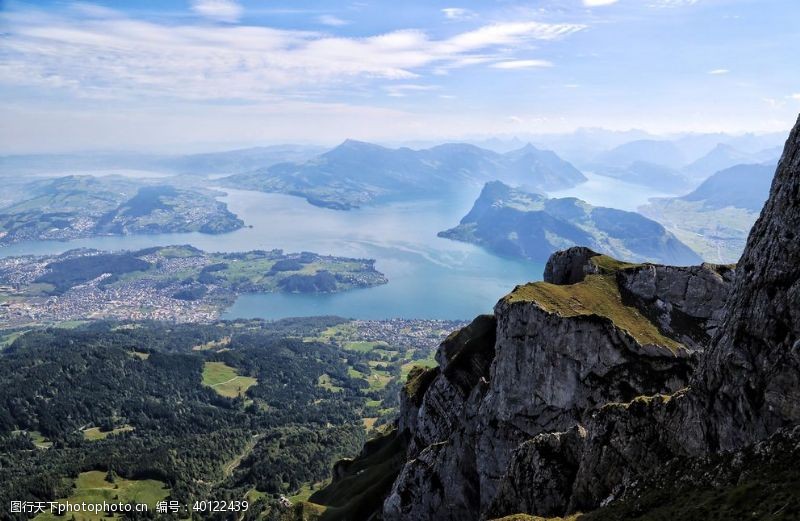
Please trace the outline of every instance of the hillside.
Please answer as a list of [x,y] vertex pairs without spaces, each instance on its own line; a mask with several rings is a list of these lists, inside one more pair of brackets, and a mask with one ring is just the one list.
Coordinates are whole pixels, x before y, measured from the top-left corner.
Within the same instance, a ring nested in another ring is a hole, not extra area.
[[636,213],[601,207],[594,207],[576,198],[549,199],[544,196],[512,188],[496,180],[486,184],[471,210],[455,228],[441,232],[440,237],[478,244],[498,254],[544,262],[554,251],[576,245],[586,246],[621,259],[635,262],[648,261],[690,264],[699,262],[699,257],[659,224]]
[[229,232],[244,227],[244,222],[229,211],[226,204],[215,200],[219,192],[198,188],[191,188],[165,183],[142,182],[120,177],[67,176],[59,178],[31,182],[20,192],[19,199],[0,210],[0,245],[27,240],[70,239],[103,235],[116,235],[191,232],[214,234]]
[[466,144],[446,144],[423,150],[413,150],[409,148],[392,149],[368,143],[348,140],[337,147],[308,161],[300,163],[283,163],[249,173],[229,177],[222,180],[227,186],[301,196],[315,205],[344,210],[370,203],[402,198],[437,197],[470,184],[478,185],[492,179],[499,179],[527,185],[537,190],[552,190],[571,187],[585,181],[585,177],[570,164],[549,151],[542,151],[530,145],[504,154],[500,154]]
[[[800,287],[800,243],[793,239],[800,226],[800,120],[790,136],[767,201],[737,268],[706,264],[690,268],[623,263],[581,247],[553,254],[545,271],[545,282],[520,285],[496,304],[493,316],[480,317],[442,343],[436,355],[438,366],[413,375],[404,388],[397,428],[406,443],[405,461],[383,503],[370,511],[388,521],[406,519],[439,520],[567,518],[571,520],[756,519],[796,520],[800,502],[796,492],[800,479],[800,370],[798,302]],[[375,505],[374,496],[338,496],[335,502],[349,505],[350,511]],[[318,493],[324,520],[347,519],[335,510],[326,511],[328,496]],[[389,454],[361,471],[368,474],[379,463],[388,465],[393,456]],[[347,476],[335,475],[330,490]]]
[[689,194],[674,198],[654,198],[646,205],[638,208],[642,214],[657,221],[700,254],[707,261],[724,263],[735,262],[743,251],[747,235],[768,195],[775,167],[769,164],[751,164],[734,166],[718,172],[710,177]]

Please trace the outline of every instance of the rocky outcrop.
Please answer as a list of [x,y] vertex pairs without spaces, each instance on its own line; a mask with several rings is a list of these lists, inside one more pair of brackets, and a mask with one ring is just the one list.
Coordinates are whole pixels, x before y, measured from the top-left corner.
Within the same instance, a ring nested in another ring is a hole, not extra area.
[[[575,248],[555,256],[549,264],[548,279],[572,285],[542,283],[522,285],[496,304],[494,316],[483,316],[445,341],[436,355],[440,365],[418,406],[405,398],[400,417],[401,428],[409,430],[408,462],[399,475],[384,506],[384,519],[475,519],[480,512],[486,512],[498,494],[518,499],[525,491],[512,485],[525,483],[528,457],[540,462],[547,458],[535,450],[566,443],[576,451],[574,471],[578,464],[577,451],[582,442],[574,442],[569,435],[551,440],[545,433],[571,430],[577,432],[594,410],[610,402],[627,402],[640,395],[675,392],[685,386],[695,364],[691,349],[660,331],[637,307],[623,303],[620,273],[640,266],[623,264],[584,248]],[[663,302],[672,303],[678,296],[660,291]],[[555,472],[539,478],[539,483],[551,482]],[[555,510],[563,500],[552,499],[551,504]],[[520,470],[518,475],[506,473],[509,467]]]
[[560,285],[565,285],[577,283],[583,281],[587,275],[599,272],[597,265],[588,261],[600,254],[586,247],[578,246],[569,249],[555,252],[549,258],[545,266],[543,277],[544,282]]
[[704,348],[715,333],[724,311],[724,306],[731,288],[735,272],[732,266],[709,264],[705,263],[700,266],[684,267],[663,266],[649,264],[618,271],[617,281],[625,302],[636,307],[658,326],[662,332],[676,339],[693,350],[700,350]]

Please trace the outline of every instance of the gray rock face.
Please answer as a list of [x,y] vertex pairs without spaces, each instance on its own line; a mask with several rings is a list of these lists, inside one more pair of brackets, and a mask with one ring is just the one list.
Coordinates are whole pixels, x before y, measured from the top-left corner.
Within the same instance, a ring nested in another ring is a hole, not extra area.
[[634,305],[658,325],[660,330],[694,350],[702,350],[715,332],[724,312],[724,305],[732,286],[735,270],[729,266],[707,264],[689,267],[677,267],[646,264],[641,266],[620,271],[616,278],[626,303]]
[[[410,430],[409,459],[384,506],[385,519],[475,519],[489,508],[500,490],[507,486],[509,463],[520,472],[517,483],[524,483],[523,459],[514,459],[516,454],[531,454],[526,443],[535,438],[547,445],[548,439],[540,434],[578,428],[596,408],[610,402],[626,402],[642,394],[671,393],[685,386],[694,365],[689,350],[677,343],[642,342],[610,318],[592,312],[568,316],[549,310],[534,299],[506,297],[496,305],[494,317],[479,317],[470,326],[450,336],[436,353],[441,369],[426,391],[418,408],[404,400],[400,424]],[[576,258],[587,262],[597,255],[587,249],[577,249],[558,256],[569,261],[552,263],[552,280],[575,280],[575,273],[594,274],[601,272],[596,264],[580,267]],[[557,509],[564,500],[550,499],[548,508]],[[520,287],[512,294],[525,292],[525,287]],[[553,475],[540,478],[546,482]]]
[[725,311],[725,318],[696,378],[696,386],[704,393],[713,423],[708,428],[708,441],[712,449],[729,449],[761,439],[779,428],[800,423],[800,239],[797,235],[800,231],[800,120],[788,140],[771,189],[770,196],[749,236],[746,248],[739,263],[738,274],[732,294]]
[[570,498],[569,493],[577,471],[587,432],[582,426],[578,425],[566,432],[541,434],[523,443],[513,452],[507,472],[492,503],[487,512],[487,517],[502,517],[521,512],[536,512],[543,516],[556,516],[562,513]]

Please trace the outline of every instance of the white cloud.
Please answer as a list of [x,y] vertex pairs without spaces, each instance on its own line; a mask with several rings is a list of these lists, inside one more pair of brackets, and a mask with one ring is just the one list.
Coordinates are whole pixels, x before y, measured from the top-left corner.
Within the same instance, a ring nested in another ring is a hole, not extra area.
[[800,93],[795,93],[790,96],[792,99],[800,101]]
[[524,122],[523,119],[517,116],[509,116],[508,119],[511,122],[517,124],[521,124]]
[[700,2],[700,0],[657,0],[649,5],[652,7],[661,8],[673,8],[689,6],[694,5]]
[[527,60],[514,60],[497,62],[492,64],[491,67],[499,69],[520,69],[531,68],[552,67],[552,63],[545,60],[538,60],[531,59]]
[[436,90],[440,87],[432,85],[410,84],[396,84],[384,86],[384,89],[390,97],[404,97],[413,92],[423,92]]
[[728,69],[718,68],[720,69],[715,69],[708,71],[708,74],[713,75],[724,75],[729,73],[730,72]]
[[317,22],[321,24],[333,27],[337,27],[347,25],[351,22],[332,15],[322,15],[317,18]]
[[770,108],[775,109],[781,108],[786,105],[786,102],[778,99],[765,97],[766,98],[762,98],[762,99]]
[[591,7],[611,5],[612,4],[617,3],[618,0],[583,0],[583,5],[587,7]]
[[232,0],[192,0],[192,9],[200,15],[211,19],[227,22],[237,22],[241,17],[243,9],[238,3]]
[[509,64],[501,67],[543,66],[543,60],[514,60],[515,53],[522,49],[529,53],[530,42],[563,38],[582,29],[583,25],[534,22],[499,23],[460,33],[448,38],[436,39],[421,30],[408,29],[358,38],[332,36],[316,32],[236,25],[173,25],[133,19],[120,13],[92,17],[36,12],[5,12],[3,55],[0,61],[0,83],[17,86],[34,86],[65,91],[77,98],[125,99],[163,97],[187,100],[235,100],[320,99],[325,90],[345,84],[354,88],[364,83],[382,80],[407,80],[434,72],[502,60]]
[[449,8],[445,8],[440,11],[445,15],[445,17],[451,20],[466,20],[475,18],[477,16],[476,13],[468,9],[452,7]]

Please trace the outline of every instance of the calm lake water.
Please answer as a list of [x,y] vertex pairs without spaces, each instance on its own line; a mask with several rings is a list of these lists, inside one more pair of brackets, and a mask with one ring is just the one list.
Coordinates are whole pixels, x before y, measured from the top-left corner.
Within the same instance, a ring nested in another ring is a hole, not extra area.
[[226,234],[213,236],[196,233],[80,239],[66,242],[50,241],[34,241],[0,248],[0,256],[59,253],[73,248],[86,247],[106,250],[137,249],[155,245],[190,244],[208,251],[235,251],[281,248],[288,252],[312,251],[317,253],[376,259],[376,268],[387,275],[389,283],[383,286],[328,295],[298,294],[254,294],[240,296],[223,318],[278,318],[329,314],[362,319],[407,318],[468,319],[478,314],[490,312],[497,300],[517,284],[541,279],[544,265],[497,257],[475,246],[436,237],[437,232],[455,226],[471,206],[479,191],[477,186],[448,201],[428,201],[390,204],[344,212],[318,208],[297,197],[224,189],[229,194],[221,199],[251,227]]

